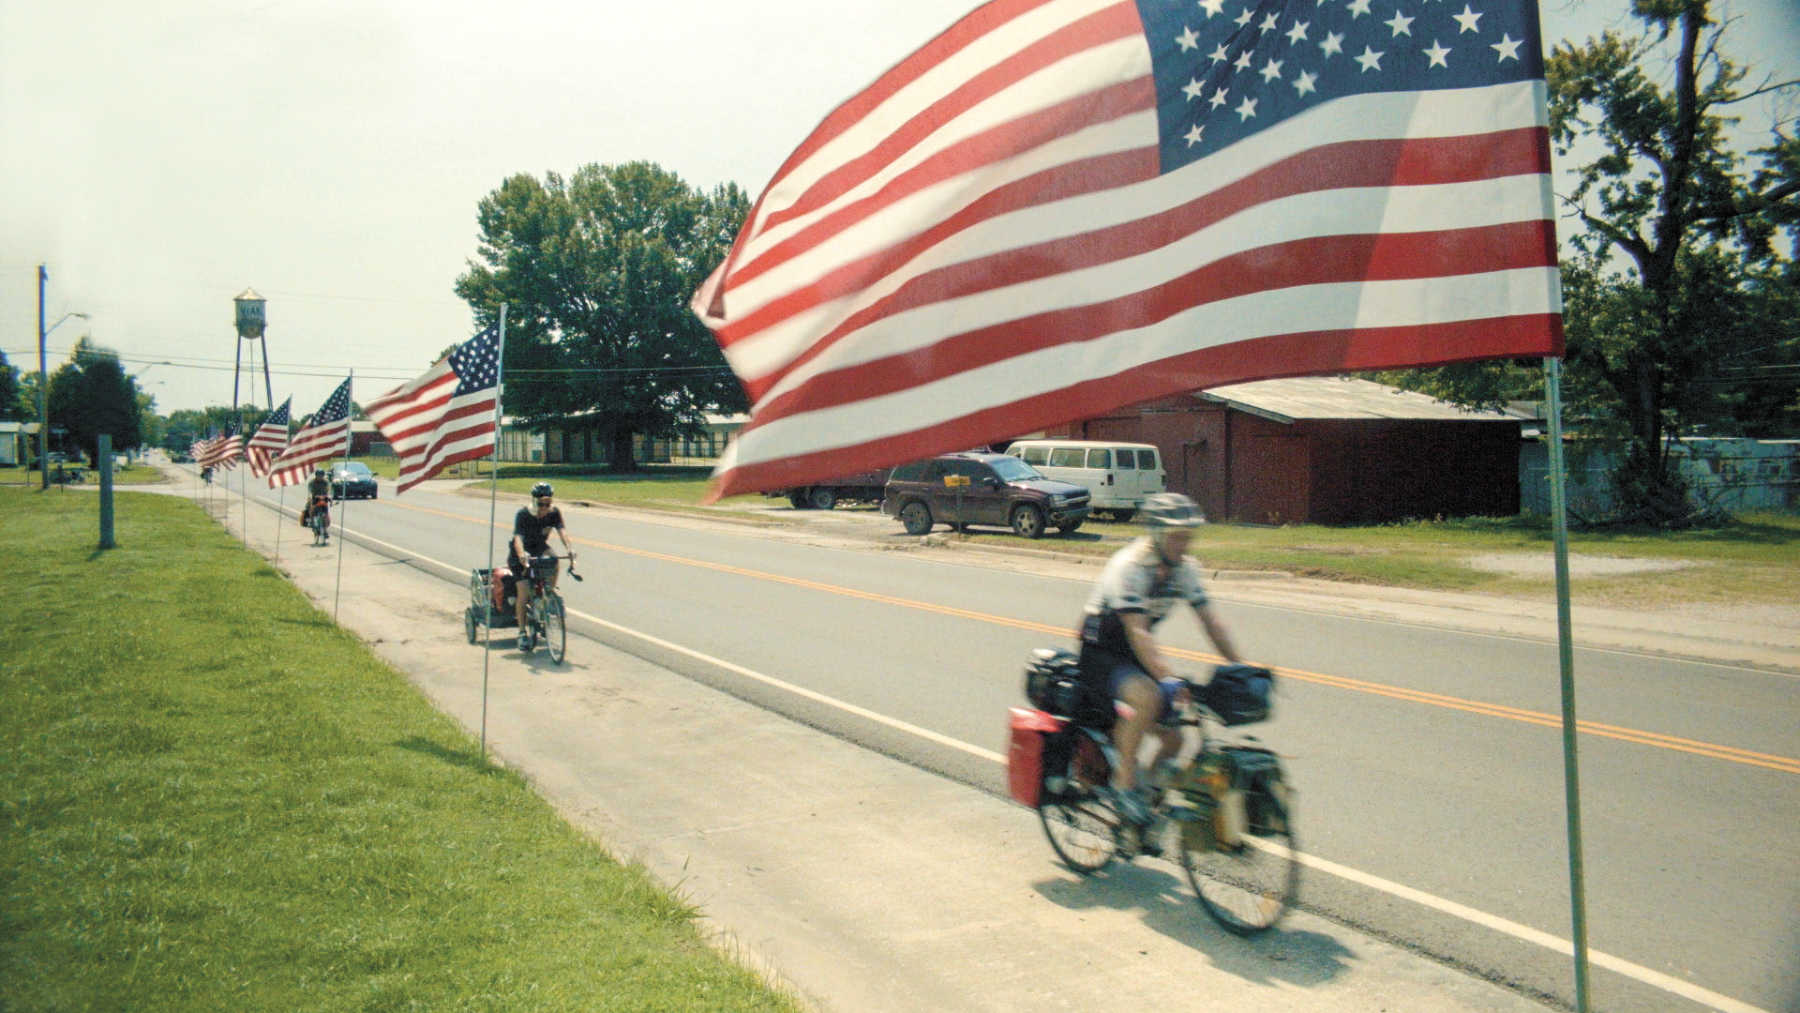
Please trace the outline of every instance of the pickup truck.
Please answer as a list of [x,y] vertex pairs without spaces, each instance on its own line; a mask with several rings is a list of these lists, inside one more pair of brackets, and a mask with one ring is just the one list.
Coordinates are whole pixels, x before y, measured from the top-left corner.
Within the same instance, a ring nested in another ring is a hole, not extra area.
[[892,469],[878,469],[835,478],[816,484],[771,491],[764,495],[785,497],[795,509],[812,509],[829,510],[840,502],[860,502],[879,504],[884,498],[887,479]]

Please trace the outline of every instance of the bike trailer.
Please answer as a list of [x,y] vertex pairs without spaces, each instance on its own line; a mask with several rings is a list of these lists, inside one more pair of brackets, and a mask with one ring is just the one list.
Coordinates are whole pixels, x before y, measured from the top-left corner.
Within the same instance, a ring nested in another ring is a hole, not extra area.
[[1062,732],[1067,725],[1066,720],[1040,710],[1009,708],[1010,736],[1008,754],[1009,793],[1017,801],[1033,809],[1039,806],[1043,784],[1047,741]]
[[1270,717],[1273,675],[1267,668],[1236,664],[1217,666],[1210,682],[1203,688],[1205,705],[1218,716],[1223,723],[1230,726],[1262,721]]
[[484,567],[472,570],[470,583],[471,605],[479,611],[485,606],[504,614],[508,612],[514,582],[510,570],[505,567],[497,567],[490,571]]

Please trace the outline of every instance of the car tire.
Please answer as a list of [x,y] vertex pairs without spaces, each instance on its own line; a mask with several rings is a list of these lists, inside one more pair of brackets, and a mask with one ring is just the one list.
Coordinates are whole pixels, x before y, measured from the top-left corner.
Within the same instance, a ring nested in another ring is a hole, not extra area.
[[806,509],[809,507],[805,489],[795,489],[788,492],[787,498],[792,508],[797,510]]
[[899,517],[908,535],[924,535],[930,531],[934,523],[929,507],[923,502],[915,500],[905,504],[900,508]]
[[1115,521],[1122,523],[1130,522],[1138,512],[1134,509],[1112,510],[1112,516]]
[[1028,504],[1021,504],[1014,507],[1010,515],[1011,527],[1015,534],[1028,539],[1038,539],[1043,533],[1045,525],[1043,512],[1035,506]]
[[833,509],[837,501],[836,493],[831,489],[824,487],[813,487],[809,492],[807,498],[809,505],[814,509],[827,511]]

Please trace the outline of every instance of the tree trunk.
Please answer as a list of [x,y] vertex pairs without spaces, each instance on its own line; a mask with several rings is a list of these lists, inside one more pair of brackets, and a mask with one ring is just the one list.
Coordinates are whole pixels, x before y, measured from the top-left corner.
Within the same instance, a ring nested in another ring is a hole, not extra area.
[[609,470],[614,473],[627,473],[636,471],[633,444],[633,433],[627,429],[619,428],[610,432],[609,437],[610,452],[609,457]]

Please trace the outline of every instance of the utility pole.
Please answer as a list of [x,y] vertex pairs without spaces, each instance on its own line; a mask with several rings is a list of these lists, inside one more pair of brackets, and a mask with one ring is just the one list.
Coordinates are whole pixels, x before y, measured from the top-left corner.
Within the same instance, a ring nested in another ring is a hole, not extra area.
[[48,420],[47,405],[47,371],[45,318],[45,290],[47,279],[47,268],[41,263],[38,267],[38,293],[39,371],[38,402],[40,421],[38,436],[38,460],[41,478],[41,490],[48,491],[47,451]]

